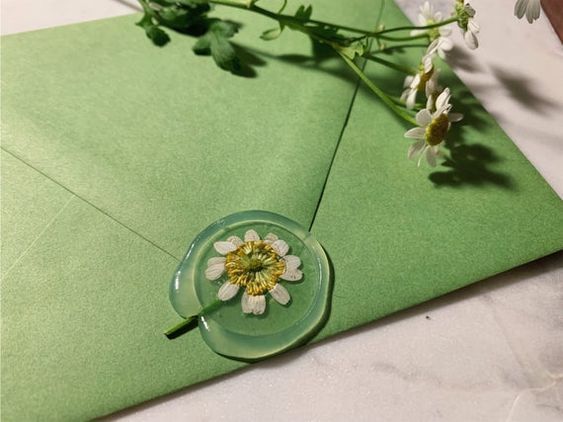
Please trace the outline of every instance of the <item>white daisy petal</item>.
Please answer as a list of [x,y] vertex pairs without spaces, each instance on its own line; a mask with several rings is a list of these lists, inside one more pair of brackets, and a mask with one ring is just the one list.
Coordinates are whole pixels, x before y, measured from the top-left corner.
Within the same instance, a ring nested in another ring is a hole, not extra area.
[[480,27],[478,23],[473,19],[470,19],[468,22],[468,30],[474,34],[478,34],[480,31]]
[[286,288],[281,285],[282,284],[277,283],[269,292],[274,299],[279,303],[283,305],[286,305],[290,300],[290,296]]
[[426,55],[431,55],[435,53],[439,45],[439,43],[440,39],[437,39],[433,41],[429,45],[426,52]]
[[419,126],[424,127],[428,126],[431,122],[432,121],[432,117],[430,113],[427,109],[423,109],[417,113],[416,116],[416,121]]
[[223,274],[225,271],[225,263],[223,262],[219,262],[208,266],[205,271],[205,275],[206,279],[211,281],[219,279]]
[[220,263],[225,264],[226,260],[226,258],[224,257],[212,257],[207,261],[207,265],[210,266]]
[[431,148],[427,148],[425,152],[426,158],[427,161],[430,166],[435,167],[436,165],[436,157],[434,153]]
[[421,140],[414,143],[409,147],[408,154],[408,158],[411,159],[424,148],[425,144],[425,140]]
[[416,101],[416,99],[417,89],[413,89],[411,88],[408,93],[407,97],[406,98],[406,105],[408,109],[410,109],[414,108]]
[[227,301],[231,299],[237,294],[239,290],[239,286],[235,284],[229,283],[231,282],[225,282],[220,288],[217,295],[219,299],[223,301]]
[[520,19],[523,17],[526,12],[528,5],[529,0],[518,0],[515,5],[514,12],[515,15]]
[[426,74],[432,71],[433,67],[432,59],[431,55],[428,55],[424,57],[423,60],[424,71]]
[[474,49],[478,48],[478,40],[474,33],[470,32],[472,31],[466,31],[464,35],[464,39],[467,45],[470,49]]
[[247,314],[252,313],[251,300],[252,296],[248,295],[246,291],[244,291],[244,292],[241,299],[241,305],[243,313]]
[[264,239],[265,243],[272,243],[277,240],[278,240],[278,236],[272,233],[268,233],[265,237]]
[[415,89],[417,89],[421,81],[421,77],[419,73],[417,73],[412,79],[411,81],[410,88]]
[[441,94],[437,97],[436,102],[436,109],[439,110],[443,108],[448,105],[449,101],[449,100],[451,96],[449,88],[445,88]]
[[245,234],[244,238],[245,242],[253,241],[257,241],[261,239],[260,238],[258,234],[255,230],[251,229],[245,233]]
[[237,248],[243,244],[244,242],[237,236],[231,236],[226,240],[234,244]]
[[433,109],[435,103],[434,100],[434,95],[429,95],[427,99],[426,106],[426,108],[430,111],[432,109]]
[[299,257],[294,255],[287,255],[283,257],[286,266],[286,270],[288,269],[293,270],[297,269],[301,265],[301,261]]
[[541,9],[539,0],[530,0],[527,8],[526,15],[527,19],[529,23],[533,23],[534,21],[540,17],[540,11]]
[[408,138],[417,139],[425,139],[425,129],[420,127],[416,127],[409,130],[404,134],[404,137]]
[[445,37],[441,37],[439,43],[439,45],[441,50],[448,51],[452,50],[453,46],[454,46],[453,41],[449,38]]
[[298,281],[302,279],[303,275],[302,271],[298,269],[295,269],[289,270],[286,268],[285,272],[279,277],[283,279],[283,280],[292,281]]
[[259,315],[263,314],[265,310],[266,304],[265,296],[263,295],[255,295],[257,296],[253,296],[252,307],[252,313],[255,315]]
[[282,256],[282,257],[286,255],[289,250],[289,245],[284,241],[280,239],[278,239],[271,244],[272,249],[279,255]]
[[232,242],[226,241],[219,241],[214,243],[214,247],[216,251],[222,255],[224,255],[237,249],[237,248]]
[[420,167],[422,159],[425,155],[426,150],[428,149],[427,146],[428,145],[425,145],[421,153],[417,162],[417,167]]
[[458,122],[462,120],[464,116],[460,113],[449,113],[448,116],[449,121],[452,122]]
[[410,86],[415,76],[409,75],[405,78],[403,87],[405,88]]
[[439,74],[438,71],[435,71],[427,82],[425,88],[425,93],[427,97],[434,94],[439,90],[438,79]]

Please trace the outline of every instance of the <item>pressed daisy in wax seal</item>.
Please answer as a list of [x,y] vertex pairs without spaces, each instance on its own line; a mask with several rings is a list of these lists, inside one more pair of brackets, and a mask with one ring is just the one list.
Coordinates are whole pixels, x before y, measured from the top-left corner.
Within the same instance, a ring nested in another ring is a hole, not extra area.
[[220,300],[228,301],[235,297],[241,288],[244,289],[241,300],[242,309],[244,313],[251,313],[257,315],[263,314],[266,307],[265,295],[269,293],[279,304],[286,305],[290,300],[290,296],[286,288],[280,284],[280,280],[293,281],[301,280],[303,275],[299,268],[301,261],[299,257],[294,255],[288,255],[289,245],[273,233],[268,233],[263,241],[255,230],[251,229],[245,232],[244,241],[238,236],[231,236],[225,241],[218,241],[214,243],[214,249],[223,256],[210,258],[204,276],[210,281],[216,280],[226,275],[227,279],[220,288],[217,295]]
[[265,211],[244,211],[221,218],[200,232],[188,247],[186,254],[173,276],[170,286],[170,301],[182,320],[166,332],[167,338],[174,338],[197,327],[205,343],[213,350],[221,355],[243,360],[256,360],[282,352],[306,341],[325,323],[329,308],[331,287],[330,267],[325,252],[313,235],[298,223],[283,216]]

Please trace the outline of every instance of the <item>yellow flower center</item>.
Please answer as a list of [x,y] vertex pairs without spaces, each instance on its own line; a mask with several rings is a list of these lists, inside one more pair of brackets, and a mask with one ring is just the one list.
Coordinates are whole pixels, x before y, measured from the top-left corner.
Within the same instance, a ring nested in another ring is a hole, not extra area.
[[273,249],[270,245],[261,240],[245,242],[234,251],[227,254],[225,266],[230,283],[245,287],[247,294],[252,295],[260,295],[264,294],[276,286],[280,276],[285,272],[285,261]]
[[450,123],[447,114],[443,113],[431,121],[431,123],[426,127],[425,133],[426,143],[432,146],[440,144],[445,138],[449,129]]

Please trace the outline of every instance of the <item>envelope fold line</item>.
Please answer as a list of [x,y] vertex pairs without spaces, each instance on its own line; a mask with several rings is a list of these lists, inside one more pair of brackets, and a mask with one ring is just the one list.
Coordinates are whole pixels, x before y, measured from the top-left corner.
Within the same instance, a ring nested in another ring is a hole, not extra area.
[[[361,82],[360,78],[357,77],[354,89],[342,127],[340,131],[338,139],[334,148],[330,162],[327,169],[323,184],[319,193],[318,200],[312,215],[308,230],[311,231],[315,221],[316,216],[322,202],[323,197],[331,172],[341,142],[347,127],[356,98]],[[367,62],[365,59],[361,67],[363,71],[365,67]]]
[[[75,197],[79,199],[131,232],[161,251],[177,261],[181,259],[165,249],[161,246],[141,234],[99,207],[94,204],[93,203],[62,184],[57,180],[47,174],[34,166],[11,151],[2,146],[0,149],[11,156],[40,174],[66,191],[73,196],[52,221],[46,225],[42,232],[44,232],[49,226],[55,220],[71,201]],[[27,248],[25,252],[17,259],[16,263],[17,263],[29,248]],[[37,239],[31,243],[33,244]]]

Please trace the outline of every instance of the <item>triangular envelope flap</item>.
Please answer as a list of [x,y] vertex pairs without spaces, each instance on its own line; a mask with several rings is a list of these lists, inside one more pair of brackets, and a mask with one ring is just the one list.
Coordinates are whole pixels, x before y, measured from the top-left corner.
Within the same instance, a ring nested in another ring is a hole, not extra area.
[[[171,43],[161,48],[155,47],[134,24],[140,17],[136,15],[10,36],[3,38],[3,147],[89,202],[177,257],[182,255],[188,241],[209,222],[237,210],[266,208],[286,215],[308,226],[313,214],[354,93],[356,82],[336,57],[313,57],[311,41],[305,36],[288,30],[276,42],[266,42],[257,37],[273,23],[252,14],[222,8],[220,16],[244,23],[244,29],[234,39],[243,61],[242,75],[235,76],[218,68],[210,57],[195,56],[191,50],[195,40],[173,33]],[[342,5],[323,2],[323,10],[335,17],[345,16],[348,9]]]

